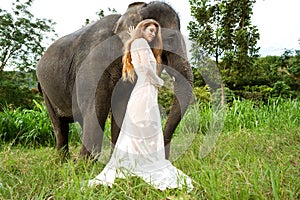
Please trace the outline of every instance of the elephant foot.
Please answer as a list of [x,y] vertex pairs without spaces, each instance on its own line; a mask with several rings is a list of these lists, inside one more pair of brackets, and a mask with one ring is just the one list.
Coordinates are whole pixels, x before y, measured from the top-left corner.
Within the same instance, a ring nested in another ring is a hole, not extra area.
[[80,157],[87,160],[89,162],[91,161],[92,163],[97,162],[100,155],[100,154],[93,155],[90,151],[88,151],[84,145],[83,145],[80,151]]
[[91,152],[88,151],[84,145],[82,145],[82,147],[80,151],[80,157],[86,158],[87,159],[91,159],[92,157],[92,156]]
[[57,150],[59,151],[58,152],[59,156],[63,162],[67,161],[70,157],[70,153],[69,153],[68,149],[62,148]]

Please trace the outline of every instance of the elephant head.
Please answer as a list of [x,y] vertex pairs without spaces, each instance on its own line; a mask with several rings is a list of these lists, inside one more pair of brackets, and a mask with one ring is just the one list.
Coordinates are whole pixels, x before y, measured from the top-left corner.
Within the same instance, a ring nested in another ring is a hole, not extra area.
[[[166,158],[169,158],[170,146],[172,135],[184,114],[189,104],[192,94],[193,74],[187,58],[186,46],[182,35],[180,31],[180,21],[178,15],[171,6],[163,2],[155,1],[148,4],[143,2],[138,2],[130,4],[126,12],[118,20],[113,30],[115,34],[117,34],[124,43],[129,39],[127,31],[130,26],[135,26],[144,19],[153,19],[159,22],[162,29],[163,49],[162,58],[163,64],[162,66],[166,71],[174,80],[174,96],[172,108],[171,108],[166,125],[164,129],[164,137],[166,153]],[[160,73],[163,69],[159,69]]]

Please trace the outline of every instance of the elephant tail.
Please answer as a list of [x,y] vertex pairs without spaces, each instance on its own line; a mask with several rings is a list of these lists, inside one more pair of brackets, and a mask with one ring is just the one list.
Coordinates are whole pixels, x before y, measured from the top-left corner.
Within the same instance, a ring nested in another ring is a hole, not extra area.
[[41,94],[43,97],[43,94],[41,86],[39,82],[38,83],[38,90]]

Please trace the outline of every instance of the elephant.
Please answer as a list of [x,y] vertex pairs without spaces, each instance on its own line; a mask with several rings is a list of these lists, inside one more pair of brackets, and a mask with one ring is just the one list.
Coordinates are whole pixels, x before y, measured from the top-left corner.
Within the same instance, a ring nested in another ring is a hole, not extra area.
[[117,140],[126,110],[127,103],[135,83],[122,80],[122,57],[124,53],[124,45],[130,36],[127,31],[130,26],[136,26],[141,20],[151,18],[159,22],[162,28],[162,38],[163,42],[162,63],[158,69],[160,75],[163,70],[174,79],[174,97],[167,121],[163,130],[166,158],[169,159],[172,135],[187,109],[192,95],[193,75],[187,57],[186,46],[180,30],[180,21],[178,15],[172,7],[166,3],[158,1],[154,1],[149,3],[137,2],[130,4],[127,10],[123,15],[113,14],[107,16],[57,40],[49,46],[38,62],[36,72],[40,88],[49,114],[56,138],[57,149],[68,156],[69,150],[68,144],[69,124],[78,121],[82,129],[82,146],[79,154],[84,157],[93,157],[100,153],[104,132],[104,128],[107,118],[111,116],[111,143],[113,147]]

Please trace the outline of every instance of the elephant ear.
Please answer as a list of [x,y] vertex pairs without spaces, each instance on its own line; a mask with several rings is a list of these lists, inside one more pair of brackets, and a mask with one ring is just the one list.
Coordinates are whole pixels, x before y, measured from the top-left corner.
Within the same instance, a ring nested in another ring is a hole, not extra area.
[[113,29],[113,32],[119,36],[123,43],[125,43],[130,37],[130,36],[127,32],[129,27],[132,26],[134,26],[135,27],[139,22],[143,20],[143,19],[140,14],[140,12],[141,8],[147,5],[145,2],[136,2],[129,5],[126,12],[122,15],[116,23]]

